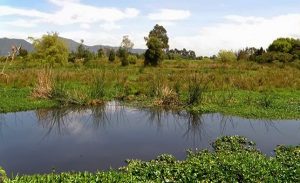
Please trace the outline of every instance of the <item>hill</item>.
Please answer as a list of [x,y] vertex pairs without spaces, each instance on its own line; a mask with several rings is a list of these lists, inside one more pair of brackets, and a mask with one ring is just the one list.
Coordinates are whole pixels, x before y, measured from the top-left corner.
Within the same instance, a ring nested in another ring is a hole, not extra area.
[[[22,47],[30,52],[34,50],[34,48],[32,44],[27,41],[23,39],[14,39],[4,38],[0,38],[0,55],[7,55],[7,54],[10,50],[12,45],[22,45]],[[110,46],[104,45],[97,45],[91,46],[85,45],[86,48],[93,52],[97,52],[97,50],[101,48],[106,50],[111,49],[117,50],[119,48],[117,47]],[[80,44],[72,39],[62,38],[67,45],[70,51],[75,51]],[[141,54],[145,52],[145,50],[143,49],[133,49],[132,52],[135,53]]]
[[32,49],[34,49],[32,44],[23,39],[14,39],[4,38],[0,38],[0,55],[7,55],[10,50],[11,52],[11,46],[14,45],[19,45],[21,44],[23,48],[29,51],[30,52],[34,50]]

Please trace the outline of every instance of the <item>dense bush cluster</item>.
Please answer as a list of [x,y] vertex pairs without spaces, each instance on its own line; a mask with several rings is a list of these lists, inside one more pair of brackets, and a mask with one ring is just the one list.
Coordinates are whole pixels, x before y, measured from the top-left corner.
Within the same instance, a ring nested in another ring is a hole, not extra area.
[[162,155],[153,160],[146,162],[138,160],[128,160],[128,165],[122,168],[118,171],[114,171],[91,173],[86,172],[78,173],[68,173],[26,176],[18,176],[11,179],[5,179],[5,182],[13,182],[17,183],[30,182],[250,182],[300,182],[300,146],[292,147],[278,146],[275,151],[276,157],[267,157],[256,149],[254,143],[243,137],[237,136],[226,136],[216,140],[213,144],[214,152],[206,150],[195,152],[189,151],[186,159],[182,161],[177,160],[171,155]]
[[274,40],[272,44],[269,46],[267,50],[265,50],[262,48],[258,49],[254,48],[248,48],[241,50],[237,51],[237,56],[238,60],[246,60],[255,61],[259,63],[263,63],[280,62],[284,63],[288,62],[292,62],[296,61],[300,59],[300,41],[299,39],[287,38],[279,38],[275,40]]
[[166,53],[166,58],[172,60],[188,59],[193,60],[197,59],[195,51],[191,50],[188,50],[184,48],[181,50],[175,48],[175,49],[168,50]]

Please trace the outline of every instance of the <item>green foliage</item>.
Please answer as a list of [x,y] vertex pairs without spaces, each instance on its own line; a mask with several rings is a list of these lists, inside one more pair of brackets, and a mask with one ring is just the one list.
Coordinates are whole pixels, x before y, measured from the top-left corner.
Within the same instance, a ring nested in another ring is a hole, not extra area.
[[147,42],[147,46],[148,48],[145,53],[145,58],[144,65],[148,65],[155,66],[159,65],[162,62],[163,58],[163,47],[162,42],[158,39],[160,38],[154,37],[150,37]]
[[58,35],[58,33],[48,33],[47,35],[43,35],[41,39],[36,39],[30,38],[33,40],[33,44],[35,48],[35,51],[33,55],[35,59],[36,58],[42,61],[46,61],[46,63],[53,65],[56,63],[62,64],[62,65],[67,63],[68,59],[68,49],[64,42]]
[[82,40],[80,45],[77,47],[77,51],[74,53],[76,60],[74,61],[78,60],[82,60],[84,62],[82,63],[86,63],[88,62],[94,58],[95,58],[94,54],[85,47],[83,43],[83,40]]
[[105,56],[105,52],[104,49],[100,48],[99,50],[98,48],[97,54],[98,58],[103,58]]
[[259,152],[254,145],[255,144],[244,137],[236,136],[227,136],[217,139],[213,144],[215,151],[211,152],[207,150],[193,152],[189,151],[186,159],[181,161],[177,160],[171,155],[159,155],[156,159],[146,162],[139,160],[127,160],[128,165],[118,170],[112,170],[105,172],[98,172],[94,173],[84,172],[73,172],[56,174],[54,173],[42,175],[22,176],[17,176],[6,180],[7,183],[14,182],[14,183],[41,182],[158,182],[156,183],[165,182],[243,182],[247,183],[258,182],[300,182],[300,176],[299,172],[300,168],[300,146],[292,147],[278,146],[275,151],[277,156],[273,157],[268,157]]
[[128,57],[129,53],[128,52],[125,48],[121,47],[120,47],[118,51],[118,56],[120,59],[122,67],[123,66],[128,66],[129,64]]
[[115,60],[116,55],[114,50],[112,48],[109,52],[109,58],[108,58],[110,62],[114,62]]
[[138,60],[136,55],[129,55],[128,57],[128,61],[129,63],[134,65],[135,64],[137,63],[137,59]]
[[0,165],[0,183],[4,182],[5,179],[7,179],[7,176],[5,171]]
[[272,94],[271,94],[266,93],[262,94],[259,101],[259,105],[262,107],[267,108],[271,107],[274,102],[274,101],[273,97],[274,98]]
[[26,49],[20,48],[18,56],[23,57],[23,58],[28,56],[28,51]]
[[273,52],[271,51],[276,52],[290,53],[292,51],[293,47],[293,39],[287,38],[279,38],[275,40],[274,40],[272,44],[269,46],[268,51]]
[[129,51],[133,48],[134,44],[129,38],[129,36],[123,36],[123,41],[122,39],[121,45],[119,49],[117,54],[120,59],[122,67],[123,66],[127,66],[129,65],[129,61],[128,59],[129,55]]
[[159,39],[161,43],[162,49],[168,49],[169,47],[169,43],[168,45],[169,39],[170,38],[168,38],[166,29],[164,27],[157,24],[156,24],[153,29],[154,30],[151,30],[147,39],[145,40],[152,38],[150,37],[155,37]]
[[95,83],[91,85],[90,94],[91,99],[103,99],[105,95],[105,72],[104,72],[99,75],[95,76],[93,83]]
[[292,54],[281,52],[269,52],[265,53],[261,55],[256,57],[256,61],[260,63],[270,63],[276,61],[285,63],[288,62],[292,62],[295,58]]
[[168,59],[172,60],[185,59],[195,60],[196,59],[196,55],[195,51],[191,50],[186,50],[185,48],[181,50],[175,49],[167,50],[167,51],[166,55]]
[[188,94],[187,105],[193,105],[200,104],[202,100],[204,89],[202,86],[202,84],[196,74],[190,78],[188,88]]
[[244,137],[236,136],[223,136],[225,137],[218,138],[212,145],[215,151],[218,152],[227,151],[232,152],[245,151],[254,152],[258,152],[255,148],[255,143],[251,141],[248,141],[248,139]]
[[[55,82],[60,82],[61,84],[57,85],[58,93],[57,97],[47,100],[33,99],[30,94],[37,82],[37,73],[44,68],[35,62],[27,62],[26,68],[18,59],[8,68],[7,73],[10,76],[7,82],[6,77],[0,77],[0,112],[11,112],[64,105],[70,103],[76,103],[80,105],[89,105],[90,94],[92,89],[96,82],[93,74],[99,75],[103,72],[101,68],[105,68],[106,74],[106,80],[105,85],[104,100],[119,100],[121,95],[126,102],[131,102],[135,105],[144,106],[154,106],[156,99],[164,98],[162,94],[164,90],[167,97],[177,95],[179,100],[177,107],[195,112],[210,113],[220,113],[251,118],[286,119],[300,119],[299,106],[300,106],[299,79],[295,76],[299,75],[300,62],[284,63],[285,66],[283,70],[273,63],[260,65],[254,62],[232,62],[224,64],[220,62],[204,61],[170,61],[166,60],[160,67],[156,68],[129,65],[128,67],[119,69],[117,63],[112,63],[93,61],[81,66],[81,61],[77,67],[67,65],[67,66],[53,69],[53,74],[54,78],[59,77]],[[199,103],[191,106],[181,104],[187,104],[189,96],[196,96],[190,98],[195,98],[200,95],[197,91],[195,95],[189,95],[189,84],[192,84],[192,77],[195,72],[199,77],[200,88],[205,89]],[[210,82],[209,86],[205,87],[205,83],[210,80],[210,76],[214,76],[216,79]],[[265,96],[266,93],[272,97]]]
[[237,61],[237,57],[233,51],[221,50],[220,50],[218,54],[217,59],[222,62],[228,62]]

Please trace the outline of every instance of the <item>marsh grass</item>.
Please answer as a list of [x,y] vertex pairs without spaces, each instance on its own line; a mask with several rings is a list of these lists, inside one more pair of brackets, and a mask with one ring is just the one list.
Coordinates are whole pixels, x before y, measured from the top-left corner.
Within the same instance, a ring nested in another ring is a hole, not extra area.
[[53,89],[53,74],[51,69],[49,68],[45,68],[37,73],[37,82],[32,92],[32,97],[37,98],[46,99],[51,98],[51,94]]
[[58,101],[61,105],[85,105],[86,103],[87,98],[86,94],[76,89],[70,90],[67,89],[67,85],[66,84],[62,82],[57,78],[55,81],[55,82],[51,95],[51,99]]
[[100,73],[99,75],[95,75],[93,81],[93,83],[90,87],[90,95],[91,99],[98,99],[100,100],[104,98],[105,94],[105,72]]
[[274,94],[268,93],[267,94],[266,92],[262,94],[259,99],[259,102],[258,102],[260,106],[264,108],[268,108],[272,107],[272,106],[274,103]]
[[163,87],[159,89],[162,91],[158,92],[161,94],[154,100],[154,104],[158,106],[179,106],[181,102],[180,101],[178,95],[171,89],[167,86],[163,86]]
[[187,99],[186,103],[188,106],[197,105],[201,105],[201,104],[203,101],[203,93],[207,91],[209,83],[214,80],[214,76],[204,77],[202,76],[204,75],[200,75],[197,73],[195,73],[191,75],[188,81]]
[[[165,60],[163,64],[156,68],[148,67],[142,67],[143,63],[138,61],[136,65],[130,65],[126,67],[122,67],[118,61],[111,63],[104,61],[99,62],[97,66],[91,67],[84,65],[79,68],[74,67],[74,64],[70,64],[63,67],[54,67],[51,71],[52,76],[53,87],[49,101],[53,101],[51,105],[44,100],[36,99],[28,100],[32,94],[24,95],[22,89],[31,90],[42,88],[45,79],[37,79],[37,73],[42,72],[44,67],[36,63],[29,61],[25,69],[17,60],[5,71],[9,76],[9,80],[7,84],[5,79],[0,77],[0,87],[16,90],[23,95],[17,98],[24,103],[17,103],[14,95],[7,92],[3,93],[0,99],[0,111],[17,111],[23,109],[31,109],[35,106],[53,106],[53,102],[60,101],[56,104],[89,104],[91,100],[118,100],[131,101],[141,105],[151,106],[161,104],[173,104],[178,102],[170,102],[179,100],[179,107],[190,107],[198,109],[202,108],[205,112],[227,112],[231,114],[239,114],[253,117],[272,116],[276,116],[282,118],[286,116],[289,118],[300,115],[296,113],[297,104],[299,104],[300,76],[300,70],[287,62],[284,68],[280,68],[274,64],[259,64],[252,62],[239,62],[221,63],[208,60],[204,61],[173,61]],[[286,94],[278,99],[269,99],[263,94],[273,91],[270,95],[280,95],[281,91]],[[105,78],[103,82],[102,74],[105,69]],[[255,108],[252,115],[250,111]],[[249,92],[249,96],[244,94]]]

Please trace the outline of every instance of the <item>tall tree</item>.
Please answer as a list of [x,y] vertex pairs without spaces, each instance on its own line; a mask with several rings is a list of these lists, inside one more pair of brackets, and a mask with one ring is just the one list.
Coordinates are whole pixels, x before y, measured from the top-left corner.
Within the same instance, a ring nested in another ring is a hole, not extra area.
[[111,49],[109,52],[109,60],[110,62],[114,62],[115,61],[115,57],[116,55],[114,49]]
[[121,45],[118,51],[118,55],[121,61],[122,66],[126,66],[129,65],[128,57],[129,53],[133,47],[134,45],[134,43],[130,40],[128,35],[125,36],[124,35],[121,43]]
[[163,45],[159,38],[155,37],[150,37],[147,42],[147,46],[148,48],[145,53],[145,58],[144,65],[147,65],[156,66],[160,64],[162,62],[164,53],[163,52]]
[[130,52],[133,47],[134,47],[134,43],[130,40],[128,35],[125,35],[125,37],[124,35],[121,43],[121,47],[123,48],[128,52]]
[[157,24],[156,24],[153,29],[153,30],[150,31],[149,34],[148,38],[145,38],[146,40],[152,37],[155,37],[159,39],[162,43],[162,48],[166,50],[170,49],[169,48],[169,38],[168,38],[166,29],[164,27]]
[[33,40],[33,44],[35,48],[34,56],[39,59],[46,61],[46,62],[51,64],[58,63],[63,64],[67,63],[68,59],[68,49],[64,42],[58,35],[59,34],[55,32],[53,33],[49,33],[45,35],[41,36],[43,37],[39,39],[29,38]]

